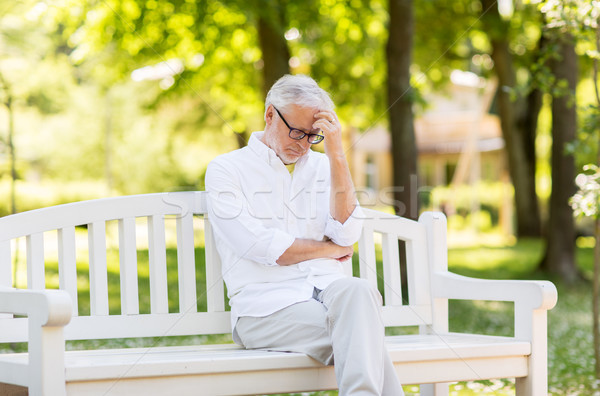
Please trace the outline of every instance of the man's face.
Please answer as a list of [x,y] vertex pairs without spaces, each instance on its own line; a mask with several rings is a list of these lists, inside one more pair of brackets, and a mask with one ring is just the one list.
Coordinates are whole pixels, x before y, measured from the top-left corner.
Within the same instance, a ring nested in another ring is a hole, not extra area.
[[[285,165],[294,163],[301,157],[307,153],[311,145],[306,137],[300,140],[295,140],[289,137],[290,130],[271,104],[266,113],[266,120],[265,132],[263,138],[263,143],[272,148]],[[292,128],[300,129],[305,132],[310,132],[314,133],[313,124],[316,120],[314,116],[318,111],[317,109],[305,107],[301,107],[296,105],[291,105],[284,111],[280,109],[281,114]]]

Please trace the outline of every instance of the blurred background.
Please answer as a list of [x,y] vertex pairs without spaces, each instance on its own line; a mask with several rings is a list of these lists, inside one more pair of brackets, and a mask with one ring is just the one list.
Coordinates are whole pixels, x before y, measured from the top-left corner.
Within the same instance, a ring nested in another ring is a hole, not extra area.
[[[600,232],[597,214],[599,185],[597,168],[600,121],[598,78],[600,1],[592,0],[305,0],[0,0],[0,215],[85,199],[154,192],[203,189],[206,166],[214,156],[244,146],[252,132],[263,129],[264,96],[269,87],[285,73],[310,75],[331,94],[344,129],[346,153],[361,204],[415,219],[423,210],[441,210],[449,217],[450,267],[457,272],[486,277],[553,279],[564,299],[552,313],[562,325],[549,328],[551,340],[557,340],[550,350],[551,389],[554,394],[591,394],[599,389],[600,369],[594,368],[592,303],[599,299],[592,292],[594,235]],[[459,394],[477,393],[477,389],[457,384]]]

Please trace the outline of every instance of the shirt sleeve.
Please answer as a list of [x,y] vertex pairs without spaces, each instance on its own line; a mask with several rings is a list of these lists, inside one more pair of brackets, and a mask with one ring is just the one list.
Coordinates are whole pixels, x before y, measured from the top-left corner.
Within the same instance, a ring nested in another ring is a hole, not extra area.
[[360,237],[362,230],[364,214],[361,208],[357,202],[353,212],[343,224],[336,220],[329,213],[324,234],[331,239],[335,243],[341,246],[349,246],[357,242]]
[[275,262],[293,243],[295,239],[292,235],[278,229],[266,227],[262,222],[251,215],[248,209],[248,202],[240,188],[239,179],[234,171],[228,170],[224,164],[212,160],[207,169],[205,181],[208,197],[208,215],[214,230],[216,237],[224,241],[230,249],[234,251],[238,256],[269,266],[279,265]]

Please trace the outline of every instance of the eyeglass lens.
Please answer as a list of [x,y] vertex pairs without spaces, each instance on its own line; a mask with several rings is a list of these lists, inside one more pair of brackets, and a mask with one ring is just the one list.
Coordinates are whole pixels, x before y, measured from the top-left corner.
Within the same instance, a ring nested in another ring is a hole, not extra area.
[[324,137],[320,135],[316,134],[308,134],[300,130],[296,129],[292,129],[291,128],[289,136],[293,139],[298,140],[304,139],[303,138],[308,135],[308,139],[309,143],[313,144],[318,143],[322,141]]

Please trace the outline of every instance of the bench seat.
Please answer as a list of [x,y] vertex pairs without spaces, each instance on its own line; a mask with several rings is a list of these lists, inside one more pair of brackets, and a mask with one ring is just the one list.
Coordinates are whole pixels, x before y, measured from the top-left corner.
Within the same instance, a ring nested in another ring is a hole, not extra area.
[[[256,394],[267,393],[276,388],[278,392],[323,389],[337,389],[333,367],[327,367],[303,354],[255,350],[245,350],[233,344],[206,345],[67,351],[65,355],[65,374],[68,394],[103,395],[128,395],[143,391],[144,395],[163,395],[167,393],[181,395],[198,395],[198,388],[211,395],[228,394]],[[504,365],[506,378],[527,375],[527,358],[531,351],[530,343],[509,337],[503,337],[450,333],[442,335],[407,335],[386,337],[387,346],[403,384],[415,384],[440,381],[476,380],[498,377],[498,365]],[[0,367],[5,363],[27,367],[28,353],[10,354],[0,354]],[[246,373],[252,380],[242,380]],[[486,376],[486,366],[492,370]]]

